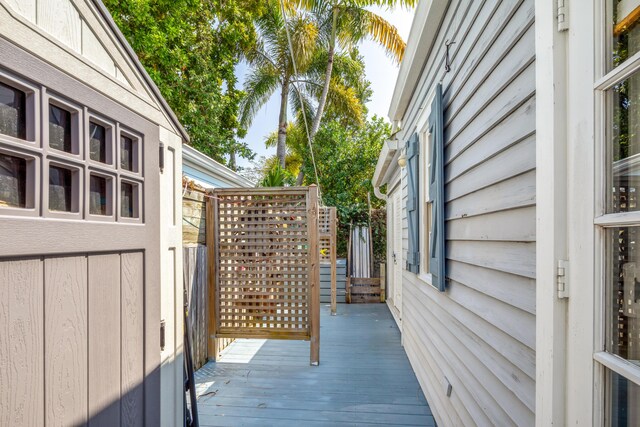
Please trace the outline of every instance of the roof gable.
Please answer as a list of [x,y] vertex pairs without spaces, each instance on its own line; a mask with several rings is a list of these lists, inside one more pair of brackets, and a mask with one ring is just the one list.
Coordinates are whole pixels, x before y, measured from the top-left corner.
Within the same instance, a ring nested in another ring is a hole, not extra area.
[[9,11],[41,32],[46,33],[47,37],[54,39],[57,43],[86,62],[90,63],[92,67],[116,81],[122,86],[147,102],[156,106],[173,126],[175,131],[181,134],[184,140],[189,140],[188,135],[179,122],[177,118],[162,96],[113,20],[101,0],[0,0],[0,5],[4,2],[8,5]]

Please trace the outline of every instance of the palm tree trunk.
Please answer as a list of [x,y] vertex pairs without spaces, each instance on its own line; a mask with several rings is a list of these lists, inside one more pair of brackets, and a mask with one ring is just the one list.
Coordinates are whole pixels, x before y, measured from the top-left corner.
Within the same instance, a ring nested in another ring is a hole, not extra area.
[[318,131],[326,103],[329,89],[332,72],[334,57],[334,47],[330,46],[328,54],[328,60],[326,69],[325,74],[325,79],[322,93],[318,103],[316,114],[310,131],[310,136],[312,140]]
[[331,39],[329,44],[328,59],[325,74],[325,80],[321,96],[318,102],[318,106],[310,132],[310,138],[312,141],[318,131],[326,103],[330,85],[335,52],[336,31],[337,19],[337,10],[333,9],[333,22]]
[[303,182],[304,176],[304,172],[302,168],[301,166],[301,168],[298,175],[296,180],[296,184],[297,186],[301,186]]
[[234,171],[237,171],[236,151],[235,149],[236,148],[232,148],[229,153],[229,168]]
[[283,169],[285,168],[286,146],[287,124],[287,107],[289,87],[289,79],[285,78],[282,85],[281,100],[278,129],[277,150],[277,157],[280,165]]

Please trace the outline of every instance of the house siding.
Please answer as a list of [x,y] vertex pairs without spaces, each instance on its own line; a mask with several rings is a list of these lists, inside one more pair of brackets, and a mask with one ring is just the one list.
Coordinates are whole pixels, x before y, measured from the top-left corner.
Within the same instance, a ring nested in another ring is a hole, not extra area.
[[[437,82],[443,83],[445,135],[445,201],[447,268],[447,290],[442,294],[413,273],[403,270],[402,329],[404,346],[439,425],[533,425],[535,406],[535,189],[535,81],[534,0],[491,2],[451,1],[402,122],[404,141],[415,131],[417,120]],[[392,188],[400,179],[403,198],[406,203],[407,189],[404,170],[388,184]],[[405,204],[403,211],[403,256],[406,262],[408,235]],[[447,39],[456,42],[450,49],[451,72],[444,72]],[[450,397],[446,395],[448,382],[452,387]]]

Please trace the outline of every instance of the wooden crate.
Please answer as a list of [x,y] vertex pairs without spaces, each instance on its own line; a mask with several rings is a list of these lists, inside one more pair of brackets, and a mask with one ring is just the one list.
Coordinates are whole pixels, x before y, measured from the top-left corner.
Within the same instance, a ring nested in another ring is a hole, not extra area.
[[381,282],[380,278],[350,278],[350,303],[377,303],[381,302]]

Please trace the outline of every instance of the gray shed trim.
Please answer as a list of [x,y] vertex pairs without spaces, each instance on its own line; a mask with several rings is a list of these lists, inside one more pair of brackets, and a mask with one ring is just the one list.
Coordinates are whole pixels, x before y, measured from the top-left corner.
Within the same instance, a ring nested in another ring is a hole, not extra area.
[[129,56],[138,71],[146,82],[159,103],[165,111],[178,131],[179,131],[184,141],[189,142],[190,139],[188,134],[179,121],[177,117],[162,95],[154,82],[151,78],[124,36],[114,21],[110,13],[101,0],[92,0],[103,18]]

